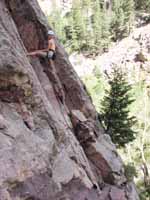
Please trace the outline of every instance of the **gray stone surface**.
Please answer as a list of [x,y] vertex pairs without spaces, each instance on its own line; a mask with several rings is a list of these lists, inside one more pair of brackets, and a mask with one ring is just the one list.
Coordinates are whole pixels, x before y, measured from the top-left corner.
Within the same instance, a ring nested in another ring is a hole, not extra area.
[[[30,58],[26,56],[27,51],[43,48],[46,40],[46,33],[49,28],[45,18],[38,5],[36,0],[28,0],[24,1],[18,0],[1,0],[0,3],[0,200],[60,200],[64,199],[77,200],[99,200],[97,199],[106,200],[105,196],[110,196],[111,189],[107,190],[113,184],[116,192],[118,187],[121,187],[122,192],[126,192],[128,184],[121,185],[124,179],[122,162],[110,140],[104,136],[96,119],[96,111],[82,83],[74,71],[68,60],[67,56],[63,48],[57,43],[57,58],[52,67],[46,60],[42,60],[38,58]],[[80,136],[93,134],[94,139],[92,142],[88,140],[82,144],[78,139],[74,130],[75,126],[71,117],[72,110],[76,110],[76,116],[80,121],[86,125],[81,130],[79,129]],[[128,196],[135,195],[134,185],[133,188],[128,189]],[[106,166],[106,175],[101,166]],[[111,174],[112,181],[108,181],[109,174]],[[60,96],[58,91],[62,91]],[[117,177],[112,173],[117,173]]]

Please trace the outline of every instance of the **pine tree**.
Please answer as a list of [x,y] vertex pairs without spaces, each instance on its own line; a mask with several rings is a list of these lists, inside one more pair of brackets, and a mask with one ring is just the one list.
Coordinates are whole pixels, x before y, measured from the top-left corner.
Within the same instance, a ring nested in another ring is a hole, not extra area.
[[101,46],[102,30],[102,13],[100,5],[100,1],[98,0],[96,0],[94,4],[93,2],[93,9],[92,24],[94,26],[92,26],[94,34],[94,40],[95,46],[95,50],[99,50],[99,49]]
[[150,0],[134,0],[135,2],[135,8],[138,10],[148,11],[149,13],[150,5]]
[[134,140],[135,138],[135,133],[132,129],[132,127],[135,123],[136,122],[135,117],[130,117],[129,114],[129,106],[134,100],[131,98],[130,93],[131,87],[127,82],[125,78],[125,73],[123,73],[121,69],[115,68],[113,68],[109,81],[110,89],[109,91],[106,91],[106,94],[102,102],[102,118],[107,135],[108,134],[109,134],[113,142],[119,147],[123,147],[128,143]]
[[111,29],[112,37],[115,41],[119,39],[121,39],[129,34],[133,23],[134,15],[134,0],[126,0],[128,1],[120,0],[114,0],[113,3],[113,9],[112,16]]
[[111,32],[111,36],[112,40],[117,41],[117,40],[122,38],[122,34],[124,33],[124,14],[121,4],[122,3],[118,0],[114,0],[113,5],[112,19],[111,24],[110,30]]
[[62,17],[62,14],[60,10],[56,8],[54,8],[53,13],[51,13],[48,17],[49,22],[51,27],[53,28],[60,39],[60,40],[64,45],[66,40],[66,35],[64,29],[65,25],[65,21]]
[[75,51],[79,51],[83,49],[84,49],[85,40],[86,30],[87,32],[86,23],[86,19],[83,8],[82,1],[80,0],[74,0],[73,3],[71,13],[71,20],[69,20],[69,24],[68,25],[72,30],[71,29],[72,37],[72,49]]
[[[63,16],[60,9],[54,4],[54,8],[52,13],[50,14],[49,19],[50,24],[53,28],[62,42],[69,51],[70,53],[74,51],[91,54],[95,55],[102,52],[109,47],[109,43],[113,41],[119,40],[128,35],[131,29],[133,23],[134,11],[134,0],[112,0],[114,1],[109,0],[111,5],[109,11],[107,9],[106,0],[72,0],[72,9]],[[143,6],[136,0],[136,6]]]
[[92,7],[93,3],[92,0],[82,0],[82,10],[84,19],[85,27],[83,47],[83,49],[88,52],[90,51],[91,53],[94,46],[94,35],[92,27]]
[[110,38],[110,22],[111,22],[110,18],[106,13],[104,9],[102,12],[102,17],[103,21],[102,19],[101,30],[102,30],[101,33],[101,46],[103,50],[107,49],[111,41]]
[[135,6],[134,0],[126,0],[128,1],[123,1],[122,4],[123,11],[124,13],[124,17],[125,31],[127,34],[127,36],[130,32],[130,31],[132,28],[134,20],[134,4]]

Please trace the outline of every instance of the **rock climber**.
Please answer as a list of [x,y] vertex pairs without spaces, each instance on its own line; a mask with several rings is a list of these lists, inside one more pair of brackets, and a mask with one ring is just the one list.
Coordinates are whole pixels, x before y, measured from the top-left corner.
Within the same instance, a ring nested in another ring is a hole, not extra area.
[[28,53],[27,55],[30,56],[37,56],[45,58],[46,57],[50,60],[54,60],[56,56],[56,51],[55,53],[56,48],[55,39],[55,35],[53,31],[51,30],[49,30],[48,33],[48,47],[45,49],[41,50],[37,50],[33,52]]
[[65,96],[62,88],[61,83],[57,74],[54,63],[51,61],[55,60],[56,54],[56,50],[55,35],[53,31],[51,30],[49,30],[47,34],[48,34],[48,45],[46,49],[38,50],[31,52],[28,53],[27,56],[37,56],[43,58],[48,58],[50,64],[48,69],[45,70],[47,70],[51,80],[53,83],[54,89],[61,103],[63,103],[65,106]]

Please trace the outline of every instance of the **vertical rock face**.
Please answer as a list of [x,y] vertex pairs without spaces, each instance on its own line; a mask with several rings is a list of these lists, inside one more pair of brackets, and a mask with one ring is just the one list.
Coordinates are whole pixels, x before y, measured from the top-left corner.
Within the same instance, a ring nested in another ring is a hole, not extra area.
[[25,55],[29,51],[44,48],[46,44],[46,33],[49,28],[45,18],[38,5],[37,0],[0,0],[0,109],[0,195],[0,200],[66,200],[106,200],[104,199],[125,200],[130,199],[137,200],[138,196],[133,183],[128,183],[124,175],[123,164],[108,136],[104,134],[97,120],[97,115],[84,86],[74,71],[63,48],[57,43],[57,56],[55,62],[50,64],[45,60],[38,58],[30,58]]

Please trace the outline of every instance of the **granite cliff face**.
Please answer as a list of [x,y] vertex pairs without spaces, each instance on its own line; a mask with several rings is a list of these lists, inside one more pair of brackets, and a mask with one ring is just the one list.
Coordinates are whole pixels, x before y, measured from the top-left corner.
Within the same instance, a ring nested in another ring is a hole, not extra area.
[[109,199],[114,200],[138,200],[138,196],[133,183],[128,183],[124,175],[123,163],[117,153],[115,147],[111,142],[109,137],[104,134],[97,120],[97,114],[93,106],[84,86],[73,69],[63,48],[57,42],[57,57],[54,65],[38,58],[30,58],[26,56],[27,51],[44,48],[46,40],[46,34],[49,27],[43,14],[40,9],[36,0],[0,0],[0,109],[0,200],[70,200],[105,200]]

